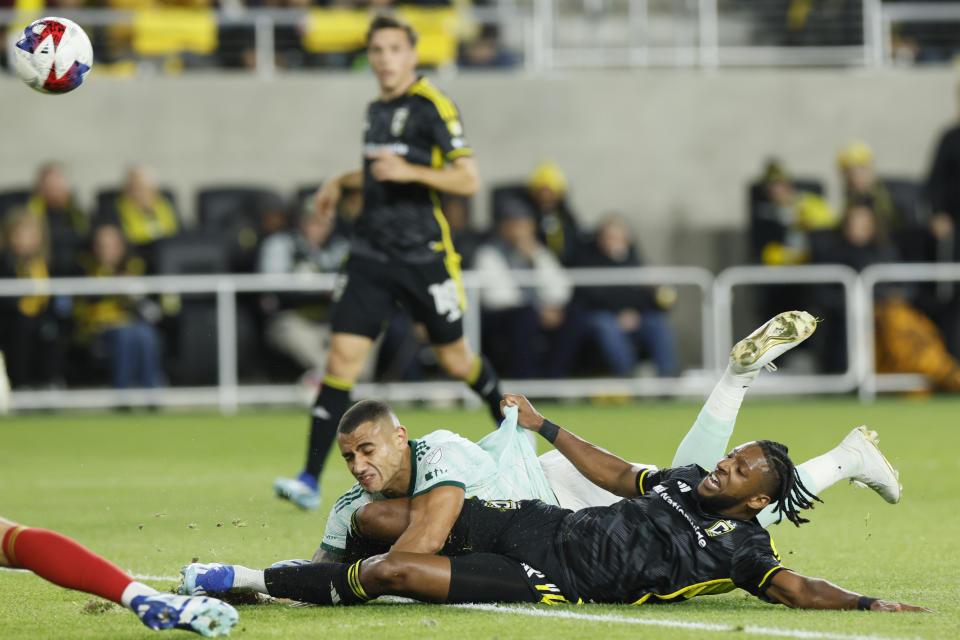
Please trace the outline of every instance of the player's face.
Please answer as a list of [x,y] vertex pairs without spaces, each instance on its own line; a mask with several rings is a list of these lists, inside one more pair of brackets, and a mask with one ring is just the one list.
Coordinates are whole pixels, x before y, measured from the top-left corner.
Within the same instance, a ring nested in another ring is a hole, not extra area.
[[338,435],[338,444],[344,459],[350,471],[364,490],[370,493],[376,493],[392,488],[396,485],[408,483],[410,477],[402,478],[399,472],[404,465],[405,458],[408,454],[406,429],[402,426],[394,424],[390,417],[384,417],[379,420],[363,423],[351,433]]
[[744,517],[753,517],[747,511],[757,511],[770,502],[764,490],[768,481],[769,466],[760,446],[754,443],[747,443],[732,450],[726,457],[719,461],[715,470],[701,481],[697,490],[701,505],[709,511]]
[[368,57],[371,67],[378,79],[383,94],[392,94],[404,89],[415,80],[415,71],[417,63],[417,56],[416,51],[404,29],[394,28],[384,28],[376,31],[371,37],[368,47]]

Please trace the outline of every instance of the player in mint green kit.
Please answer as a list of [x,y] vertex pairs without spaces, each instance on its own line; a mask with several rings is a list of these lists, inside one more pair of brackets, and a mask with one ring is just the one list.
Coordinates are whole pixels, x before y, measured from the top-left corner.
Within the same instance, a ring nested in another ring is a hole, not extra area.
[[[557,501],[537,462],[536,455],[525,433],[516,424],[516,408],[512,408],[498,430],[475,443],[448,430],[433,431],[418,439],[403,440],[395,437],[407,431],[383,403],[367,400],[356,404],[344,418],[345,423],[356,427],[350,432],[337,435],[348,466],[359,470],[358,483],[336,501],[329,514],[321,548],[323,554],[343,555],[352,516],[363,505],[389,497],[408,497],[426,502],[428,493],[436,489],[467,498],[475,496],[487,500],[518,496],[557,505]],[[364,429],[365,424],[353,422],[361,413],[365,423],[378,414],[373,421],[382,421],[384,429]],[[388,453],[375,462],[357,466],[357,458],[366,455],[375,459],[378,447]],[[379,471],[365,473],[371,466]],[[389,437],[381,440],[384,430]]]

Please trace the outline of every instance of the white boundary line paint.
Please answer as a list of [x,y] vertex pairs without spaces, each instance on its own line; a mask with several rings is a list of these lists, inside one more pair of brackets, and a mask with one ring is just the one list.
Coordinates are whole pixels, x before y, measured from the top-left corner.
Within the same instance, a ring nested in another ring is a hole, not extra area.
[[[483,604],[450,605],[456,608],[479,611],[514,614],[535,617],[544,617],[585,621],[630,624],[710,631],[734,631],[754,635],[811,640],[903,640],[887,636],[840,634],[836,633],[749,625],[739,626],[725,624],[685,621],[666,619],[651,619],[582,613],[551,608],[528,608],[505,605]],[[132,577],[138,580],[149,580],[179,582],[180,577],[130,573]],[[0,567],[0,571],[31,573],[27,570]]]
[[489,604],[464,604],[452,606],[464,609],[540,617],[546,617],[579,620],[593,622],[619,623],[710,631],[734,631],[747,634],[776,637],[818,640],[899,640],[895,638],[871,635],[854,635],[796,629],[788,629],[750,625],[738,626],[725,624],[683,621],[666,619],[650,619],[609,615],[588,614],[554,609],[530,608]]
[[[153,580],[158,581],[179,582],[180,578],[179,576],[161,576],[145,574],[138,574],[128,571],[127,573],[136,580]],[[26,569],[4,567],[0,567],[0,571],[4,571],[22,573],[33,573]]]

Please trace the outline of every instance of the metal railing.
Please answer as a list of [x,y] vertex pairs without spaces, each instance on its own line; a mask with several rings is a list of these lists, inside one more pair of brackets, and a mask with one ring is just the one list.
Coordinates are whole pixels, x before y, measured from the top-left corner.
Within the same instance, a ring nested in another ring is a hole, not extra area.
[[[238,382],[237,323],[237,293],[303,291],[328,292],[333,290],[337,276],[310,274],[162,276],[103,278],[57,278],[46,280],[0,279],[0,297],[51,296],[179,294],[215,294],[218,385],[205,387],[171,387],[156,389],[79,389],[14,391],[11,400],[12,409],[48,409],[154,405],[158,406],[215,405],[224,413],[234,412],[240,404],[290,404],[302,401],[298,389],[290,384],[242,385]],[[673,378],[609,378],[509,381],[510,388],[534,397],[552,396],[584,397],[601,394],[646,395],[677,395],[702,393],[712,385],[713,371]],[[713,276],[703,268],[680,266],[630,269],[575,269],[566,271],[572,284],[586,286],[638,284],[664,284],[695,288],[699,295],[704,363],[711,367],[713,313],[711,291]],[[358,384],[355,393],[361,397],[377,396],[387,400],[457,400],[475,404],[475,395],[464,384],[454,381]],[[465,272],[463,281],[470,303],[464,318],[464,331],[473,345],[480,345],[480,314],[478,292],[481,287],[496,287],[500,283],[482,272]],[[515,278],[520,287],[537,285],[536,273],[516,272]]]
[[[912,264],[871,265],[860,274],[841,264],[770,268],[757,266],[732,267],[715,276],[700,267],[673,266],[620,269],[573,269],[566,272],[574,286],[671,285],[692,289],[698,293],[702,366],[677,377],[594,378],[504,381],[507,388],[534,397],[588,397],[602,395],[647,396],[696,396],[708,392],[726,361],[733,338],[734,289],[752,285],[829,283],[841,285],[846,306],[847,370],[837,375],[790,375],[790,385],[759,382],[759,393],[847,393],[858,390],[861,400],[870,401],[878,392],[914,390],[930,386],[922,375],[876,374],[874,363],[873,289],[880,282],[960,282],[960,264]],[[212,405],[229,414],[242,405],[301,403],[301,392],[292,384],[240,384],[238,379],[237,322],[237,293],[303,291],[321,292],[333,290],[336,275],[212,275],[105,278],[59,278],[47,280],[0,280],[0,297],[171,294],[211,294],[215,296],[218,383],[214,386],[116,390],[110,389],[19,390],[12,393],[12,409],[100,408],[125,405],[192,406]],[[452,400],[475,404],[477,399],[464,383],[445,381],[358,384],[356,394],[360,397],[379,397],[389,401]],[[470,303],[464,318],[464,330],[473,346],[480,347],[481,321],[479,293],[482,288],[499,286],[497,281],[483,272],[464,272],[464,283]],[[538,279],[534,272],[514,272],[519,286],[534,286]]]
[[[757,66],[850,66],[878,68],[893,65],[894,25],[913,24],[924,25],[960,22],[960,3],[917,3],[870,0],[817,4],[802,21],[788,14],[787,3],[771,0],[736,2],[729,0],[526,0],[510,0],[491,7],[476,7],[460,15],[465,25],[499,24],[503,46],[518,53],[524,70],[536,72],[558,69],[660,67],[714,69],[720,67]],[[276,27],[303,27],[308,14],[305,10],[249,8],[237,4],[212,12],[218,26],[247,28],[253,41],[254,72],[263,79],[271,77],[277,72]],[[92,9],[59,9],[55,12],[90,27],[133,24],[135,12],[130,10]],[[27,18],[39,16],[12,9],[0,9],[0,26],[20,24]],[[839,15],[817,15],[834,5],[852,8]],[[225,35],[218,46],[230,46]]]
[[[844,291],[847,345],[854,345],[858,343],[857,333],[867,312],[859,293],[860,285],[857,272],[846,265],[809,265],[800,267],[737,266],[726,269],[717,276],[714,286],[714,318],[716,362],[724,362],[736,338],[733,332],[732,314],[734,307],[733,291],[735,287],[750,285],[840,284]],[[847,359],[847,369],[839,374],[793,375],[790,381],[790,391],[797,393],[846,393],[856,390],[863,377],[862,371],[867,361],[859,356],[862,345],[857,345],[857,349],[852,350]],[[767,386],[761,378],[756,390],[781,393],[785,390],[782,384]]]

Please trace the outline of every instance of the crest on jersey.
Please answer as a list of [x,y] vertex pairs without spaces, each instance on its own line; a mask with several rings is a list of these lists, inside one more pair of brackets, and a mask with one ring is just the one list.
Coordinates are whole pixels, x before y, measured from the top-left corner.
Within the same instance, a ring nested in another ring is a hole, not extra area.
[[735,525],[725,520],[720,520],[705,530],[708,536],[715,537],[734,531]]
[[409,109],[406,107],[400,107],[394,111],[390,127],[390,131],[393,136],[397,136],[401,135],[405,127],[405,125],[409,116]]

